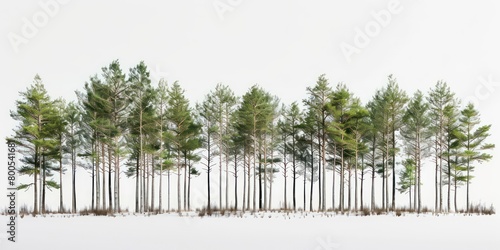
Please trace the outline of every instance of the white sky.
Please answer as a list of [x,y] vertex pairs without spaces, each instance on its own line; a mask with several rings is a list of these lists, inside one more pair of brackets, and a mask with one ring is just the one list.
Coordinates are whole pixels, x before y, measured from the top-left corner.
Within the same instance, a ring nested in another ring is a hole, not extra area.
[[[51,96],[55,98],[61,96],[69,100],[75,99],[74,91],[83,87],[84,82],[113,60],[119,59],[125,72],[142,60],[149,66],[155,81],[164,76],[170,83],[178,79],[192,102],[198,101],[219,82],[229,85],[238,95],[242,95],[250,86],[257,83],[286,102],[299,101],[306,97],[305,87],[313,85],[319,75],[325,73],[333,87],[339,82],[345,82],[351,90],[366,103],[378,88],[384,87],[388,74],[394,74],[400,84],[410,95],[417,89],[427,92],[438,80],[445,80],[461,99],[475,100],[481,112],[483,122],[493,124],[491,143],[499,139],[498,114],[495,109],[499,103],[498,95],[500,83],[500,3],[493,1],[400,1],[397,13],[392,13],[390,22],[371,37],[366,45],[348,61],[341,50],[341,44],[347,43],[353,46],[358,31],[372,26],[377,20],[373,13],[388,10],[389,1],[330,1],[198,0],[168,1],[71,1],[40,0],[36,1],[7,1],[0,10],[0,71],[4,89],[0,93],[1,112],[0,137],[10,136],[15,123],[8,116],[20,92],[30,85],[35,74],[40,74]],[[498,158],[477,168],[477,176],[472,187],[472,201],[500,204]],[[13,45],[8,37],[30,35],[24,44]],[[26,34],[26,19],[32,24],[34,17],[36,29],[36,35]],[[42,5],[47,2],[56,3],[57,8],[47,12]],[[6,171],[0,170],[0,188],[5,187]],[[231,7],[223,14],[214,8],[214,4]],[[432,181],[424,183],[429,189],[428,198],[432,201]],[[491,80],[488,88],[481,82],[481,78]],[[6,152],[5,144],[1,143],[0,152]],[[4,204],[6,198],[2,194],[0,204]],[[31,203],[31,196],[26,196],[25,202]],[[44,25],[44,17],[52,14]]]

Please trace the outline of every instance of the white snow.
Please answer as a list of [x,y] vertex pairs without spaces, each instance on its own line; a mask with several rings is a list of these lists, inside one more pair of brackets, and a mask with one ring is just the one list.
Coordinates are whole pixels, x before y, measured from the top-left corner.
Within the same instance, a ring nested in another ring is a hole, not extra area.
[[[463,249],[500,249],[500,216],[428,215],[404,215],[400,217],[389,215],[362,217],[361,216],[329,215],[314,213],[303,214],[299,213],[282,214],[274,213],[243,214],[243,216],[219,217],[199,217],[194,213],[181,217],[177,214],[151,215],[133,215],[109,217],[58,215],[42,217],[27,216],[18,220],[18,243],[7,242],[4,227],[0,232],[0,250],[30,249],[73,250],[106,249],[234,249],[339,250],[362,249],[452,249],[456,250]],[[7,222],[7,216],[0,216],[0,222]]]

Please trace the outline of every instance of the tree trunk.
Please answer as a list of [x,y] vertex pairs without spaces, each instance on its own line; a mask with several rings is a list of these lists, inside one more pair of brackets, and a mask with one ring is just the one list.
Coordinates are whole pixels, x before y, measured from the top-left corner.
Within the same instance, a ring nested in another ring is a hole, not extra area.
[[364,193],[364,182],[365,176],[364,178],[365,173],[364,166],[365,168],[364,161],[364,154],[362,154],[361,157],[362,170],[361,173],[361,179],[360,196],[360,209],[363,210],[364,210],[364,197],[363,199]]
[[96,210],[100,210],[101,209],[100,204],[101,201],[100,200],[101,195],[100,188],[100,153],[99,146],[100,146],[98,142],[96,142],[96,148],[95,150],[96,156],[95,162],[96,160],[95,169],[96,177],[95,181],[96,193]]
[[59,176],[60,188],[59,192],[60,198],[59,196],[60,201],[59,208],[59,212],[62,213],[64,212],[63,195],[63,185],[62,174],[63,170],[62,157],[63,152],[62,149],[62,145],[60,145],[60,149],[59,166]]
[[170,201],[171,203],[171,185],[170,176],[171,172],[169,168],[167,171],[167,208],[169,213],[171,210]]
[[113,205],[112,200],[113,202],[112,183],[112,150],[110,146],[108,146],[108,197],[109,211],[113,211]]
[[177,204],[177,212],[181,213],[181,170],[180,157],[180,153],[178,150],[177,155]]
[[106,202],[106,177],[105,172],[106,174],[105,156],[105,148],[104,143],[101,144],[102,160],[102,182],[102,202],[103,210],[105,210],[107,209]]
[[184,175],[183,192],[183,208],[185,212],[187,209],[187,179],[188,175],[187,170],[188,170],[187,157],[187,152],[188,151],[184,152]]
[[321,211],[322,205],[322,174],[324,175],[324,173],[322,173],[322,158],[323,151],[321,137],[319,130],[318,133],[318,158],[319,156],[318,163],[318,211]]
[[439,194],[439,190],[438,185],[439,185],[438,178],[439,160],[438,159],[439,155],[438,142],[438,138],[436,137],[435,145],[436,149],[435,162],[436,163],[435,170],[435,211],[438,211]]
[[371,210],[373,211],[375,208],[375,176],[376,172],[375,168],[376,158],[376,136],[375,134],[373,139],[372,146],[372,167],[371,186]]
[[42,207],[41,211],[43,215],[44,214],[46,213],[46,168],[45,155],[43,152],[42,159],[42,166],[43,171],[42,189],[42,196],[41,203]]
[[136,183],[135,192],[136,190],[135,199],[135,212],[138,213],[139,213],[139,191],[140,171],[139,173],[140,165],[140,152],[137,156],[136,163]]
[[226,187],[225,194],[225,208],[228,209],[229,209],[229,157],[226,150],[225,161],[225,165],[226,163],[225,170],[225,189]]
[[187,200],[188,206],[187,204],[188,211],[191,211],[191,202],[190,204],[191,198],[190,200],[191,196],[191,164],[189,161],[188,166],[189,166],[188,177],[188,188],[187,195],[188,195]]
[[152,153],[151,158],[151,169],[152,167],[151,174],[151,204],[150,211],[155,212],[155,165],[154,156]]
[[[394,211],[396,207],[396,173],[395,169],[396,163],[396,136],[395,131],[396,133],[396,129],[393,125],[392,132],[392,151],[393,149],[392,156],[392,210]],[[395,124],[395,119],[394,115],[392,119]]]
[[76,213],[77,212],[76,203],[76,198],[77,200],[76,193],[76,152],[74,148],[72,150],[72,172],[72,213]]
[[[310,179],[311,184],[310,191],[310,211],[313,211],[313,191],[314,187],[313,183],[314,179],[314,153],[313,136],[311,133],[311,151],[310,155],[311,161],[311,181]],[[306,178],[306,177],[305,170],[304,174],[304,178]],[[319,170],[319,165],[318,168]],[[305,212],[305,207],[304,210]],[[305,189],[303,190],[305,191]],[[303,193],[305,194],[305,192]]]
[[238,155],[235,151],[234,158],[234,177],[235,181],[234,186],[234,193],[235,203],[234,208],[236,212],[238,209],[238,182],[237,165],[237,157]]
[[118,137],[115,137],[115,147],[117,147],[115,150],[115,158],[114,167],[115,171],[114,180],[114,204],[115,212],[121,212],[119,196],[119,192],[120,172],[120,160],[118,142],[119,144]]
[[355,207],[355,211],[358,211],[358,151],[356,147],[355,158],[355,164],[354,168],[355,172],[355,179],[354,177],[355,183]]

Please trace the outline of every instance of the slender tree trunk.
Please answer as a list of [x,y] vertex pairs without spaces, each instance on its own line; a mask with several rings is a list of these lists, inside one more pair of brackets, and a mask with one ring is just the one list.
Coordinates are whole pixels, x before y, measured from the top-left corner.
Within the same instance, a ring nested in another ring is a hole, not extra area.
[[63,183],[62,174],[63,170],[62,157],[63,154],[62,145],[60,145],[60,149],[59,166],[59,178],[60,188],[59,192],[60,198],[59,196],[60,201],[59,208],[59,212],[62,213],[64,212],[63,195]]
[[355,164],[354,168],[355,172],[355,176],[354,181],[355,179],[355,211],[358,211],[358,151],[356,147],[355,158]]
[[109,211],[113,211],[113,205],[112,200],[113,202],[112,183],[112,150],[110,146],[108,146],[108,197]]
[[386,160],[384,170],[385,168],[385,176],[386,180],[385,185],[386,183],[385,190],[386,194],[385,195],[385,209],[387,213],[389,210],[389,162],[388,162],[390,158],[389,155],[389,134],[388,132],[386,143]]
[[[305,212],[307,208],[306,205],[306,174],[305,174],[307,170],[307,161],[304,165],[304,167],[305,171],[304,169],[303,182],[303,211]],[[311,209],[312,211],[312,208]]]
[[226,150],[225,161],[225,165],[226,163],[225,170],[225,190],[225,208],[228,209],[229,209],[229,157]]
[[242,207],[242,211],[244,212],[246,209],[246,200],[247,174],[247,148],[245,145],[243,148],[243,188]]
[[470,213],[470,197],[469,192],[470,174],[470,159],[468,156],[467,163],[467,171],[466,188],[466,209],[467,213]]
[[283,151],[284,149],[283,160],[283,167],[284,185],[284,202],[283,207],[286,212],[287,208],[287,179],[288,175],[287,170],[287,161],[286,140],[286,136],[284,140],[284,146]]
[[102,182],[102,202],[103,210],[105,210],[107,209],[106,200],[106,166],[105,161],[105,148],[104,143],[101,144],[102,160]]
[[[247,210],[250,210],[251,208],[250,206],[251,194],[251,159],[252,161],[250,153],[248,156],[248,163],[247,180]],[[254,154],[254,158],[255,160],[255,156]],[[255,182],[254,183],[255,185]]]
[[76,195],[76,152],[74,148],[72,148],[72,213],[76,213],[77,212],[76,203],[77,196]]
[[177,212],[181,213],[181,172],[180,155],[180,151],[178,151],[177,154],[177,201],[178,205],[177,208]]
[[169,168],[167,171],[167,208],[169,213],[171,210],[171,183],[170,179],[171,172]]
[[151,204],[150,211],[154,212],[155,210],[155,165],[154,156],[152,153],[151,158]]
[[101,209],[100,204],[101,191],[100,186],[100,156],[99,143],[96,143],[96,151],[95,149],[96,155],[96,161],[95,168],[96,178],[95,182],[96,192],[96,210],[100,210]]
[[139,213],[139,191],[140,171],[140,152],[137,156],[136,163],[136,183],[135,192],[136,190],[135,199],[135,212],[138,213]]
[[[455,168],[454,175],[455,173],[454,184],[454,201],[455,213],[459,212],[458,211],[457,200],[457,194],[458,190],[457,181],[458,174],[456,169]],[[455,162],[459,161],[458,160],[458,158],[456,155],[455,157]]]
[[[268,209],[271,210],[272,208],[272,191],[274,175],[274,151],[271,147],[271,169],[269,187],[269,198]],[[274,131],[273,134],[271,138],[271,145],[274,141]]]
[[451,210],[451,158],[450,153],[451,155],[450,146],[451,143],[448,139],[448,143],[447,150],[448,151],[447,158],[447,176],[448,180],[447,187],[448,188],[447,193],[447,208],[449,213]]
[[148,159],[150,155],[149,155],[146,153],[144,153],[144,159],[143,182],[143,204],[144,210],[142,210],[146,213],[150,211],[149,206],[149,184],[150,178],[149,171],[149,159]]
[[46,167],[45,154],[43,151],[42,158],[42,167],[43,171],[42,190],[42,198],[41,200],[42,208],[41,210],[43,215],[44,214],[46,213]]
[[94,142],[92,145],[92,159],[91,157],[92,163],[92,194],[91,207],[93,211],[96,209],[95,204],[95,197],[96,193],[95,186],[95,161],[94,156],[95,152],[94,148],[95,150]]
[[325,111],[323,111],[322,122],[322,157],[321,157],[323,162],[322,167],[323,176],[322,177],[322,188],[321,211],[326,211],[326,130],[326,115]]
[[41,167],[39,157],[39,147],[37,146],[35,146],[34,161],[34,176],[33,174],[34,181],[33,179],[34,187],[34,205],[33,209],[34,209],[33,213],[34,215],[38,214],[39,210],[38,209],[39,205],[38,198],[38,179]]
[[[296,167],[295,152],[292,152],[292,177],[293,175],[292,182],[292,192],[293,194],[292,199],[293,205],[293,209],[295,212],[297,208],[296,205],[296,184],[297,176]],[[293,137],[292,142],[293,145],[295,140],[295,139]],[[305,201],[304,203],[304,210],[306,209],[305,205]],[[295,145],[291,146],[294,148]],[[304,190],[304,195],[305,193],[305,188]],[[306,162],[306,164],[305,166],[308,164]],[[305,168],[306,170],[306,167],[304,167]],[[303,199],[305,200],[305,198]],[[304,175],[305,177],[305,174]]]
[[211,191],[210,187],[211,179],[210,174],[212,169],[211,168],[211,135],[209,131],[207,133],[207,202],[208,202],[207,206],[207,210],[210,211],[211,211]]
[[318,131],[318,158],[319,156],[318,163],[318,211],[321,211],[322,205],[322,174],[324,175],[324,173],[322,173],[322,154],[323,154],[322,147],[321,135],[319,134],[320,132]]
[[263,182],[264,188],[264,201],[263,208],[265,212],[267,209],[267,205],[268,199],[267,192],[267,140],[265,134],[264,137],[264,179],[264,184]]
[[256,189],[257,185],[256,171],[257,151],[256,138],[257,140],[256,129],[256,119],[254,116],[253,133],[253,147],[254,145],[253,152],[253,212],[257,211],[256,210]]
[[444,135],[443,127],[443,123],[444,123],[441,119],[440,126],[440,152],[439,175],[439,212],[442,212],[443,198],[443,176],[442,178],[443,170],[443,160],[444,145],[443,133]]
[[[310,155],[311,161],[311,176],[310,199],[310,211],[313,211],[313,200],[314,180],[314,154],[313,136],[311,133],[311,151]],[[318,164],[318,169],[320,168]],[[305,172],[304,175],[305,176],[306,176]],[[305,212],[305,207],[304,210]],[[305,192],[305,189],[304,190]]]
[[187,208],[187,179],[188,175],[187,170],[188,170],[187,157],[187,152],[188,151],[184,152],[184,175],[183,192],[183,208],[186,212]]
[[332,210],[335,210],[335,194],[336,176],[336,144],[334,144],[333,153],[333,157],[332,174]]
[[119,154],[120,154],[118,145],[119,141],[118,142],[118,137],[115,137],[115,146],[116,148],[114,153],[115,155],[114,168],[115,172],[114,177],[114,204],[115,212],[121,212],[119,196],[119,192],[120,172],[120,158]]
[[163,183],[163,159],[162,155],[163,149],[161,145],[160,152],[160,167],[159,184],[159,192],[158,209],[159,213],[163,213],[162,208],[162,200],[163,200],[162,196],[162,192],[163,188],[162,189]]
[[[222,134],[219,134],[219,207],[222,211],[223,207],[223,202],[222,183],[222,144]],[[218,129],[223,129],[221,128],[220,128]]]
[[[393,152],[392,153],[392,210],[394,211],[396,207],[396,173],[395,169],[396,163],[396,136],[395,131],[396,133],[396,129],[393,124],[392,133],[392,148]],[[395,122],[395,118],[393,115],[392,121],[393,119],[393,123]]]
[[344,151],[344,147],[342,144],[341,151],[341,160],[340,179],[340,185],[339,204],[339,209],[342,213],[344,210],[344,205],[345,183],[345,170]]
[[376,135],[374,135],[372,143],[372,163],[371,161],[372,166],[371,185],[371,210],[373,211],[375,208],[375,176],[376,172],[375,168],[376,158]]
[[436,148],[435,164],[436,162],[435,171],[435,211],[438,211],[439,193],[439,184],[438,180],[439,158],[438,139],[436,136],[435,146]]
[[191,196],[191,164],[189,161],[188,165],[189,169],[188,174],[188,188],[187,195],[188,195],[187,200],[188,206],[187,204],[188,211],[191,211],[191,202],[190,204],[191,198],[190,200]]
[[365,177],[364,176],[365,174],[364,155],[363,153],[361,156],[362,171],[361,172],[361,179],[360,196],[360,209],[363,210],[364,210],[364,197],[363,199],[364,193],[364,181]]
[[236,212],[238,209],[238,182],[237,165],[237,157],[238,155],[235,151],[234,158],[234,181],[235,179],[234,188],[234,193],[235,203],[234,208]]
[[351,211],[351,198],[352,194],[351,179],[352,173],[351,160],[349,160],[348,163],[348,211]]

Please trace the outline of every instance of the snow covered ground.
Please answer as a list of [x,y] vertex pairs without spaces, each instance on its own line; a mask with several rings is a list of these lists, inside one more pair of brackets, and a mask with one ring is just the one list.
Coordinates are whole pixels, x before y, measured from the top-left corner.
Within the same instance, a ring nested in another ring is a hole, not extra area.
[[[485,249],[500,250],[500,216],[475,216],[453,215],[440,216],[422,215],[409,215],[398,217],[391,215],[365,217],[315,214],[282,214],[272,213],[225,217],[198,217],[195,213],[181,217],[176,214],[169,214],[153,216],[137,215],[106,217],[58,215],[34,218],[30,216],[19,218],[18,243],[7,242],[4,227],[0,232],[0,249],[42,249],[59,250],[80,249],[85,250],[94,249],[235,249],[338,250],[363,249],[455,249]],[[0,216],[0,222],[8,221],[5,216]]]

